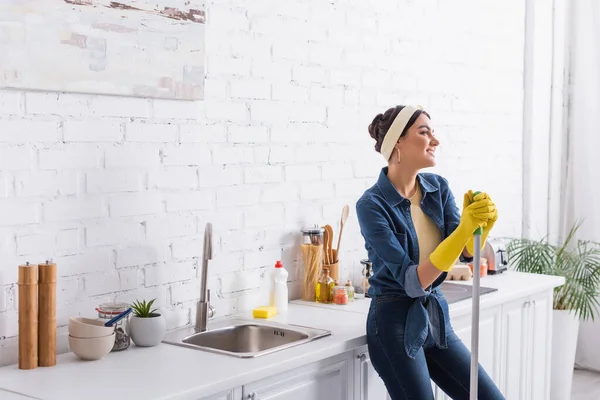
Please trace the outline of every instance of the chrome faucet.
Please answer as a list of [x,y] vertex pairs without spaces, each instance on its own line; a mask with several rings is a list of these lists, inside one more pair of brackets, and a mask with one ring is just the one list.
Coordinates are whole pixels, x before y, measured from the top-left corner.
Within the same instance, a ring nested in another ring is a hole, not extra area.
[[212,259],[213,246],[212,239],[212,223],[207,223],[205,228],[203,250],[202,264],[201,277],[200,298],[197,304],[196,317],[195,332],[202,332],[207,330],[207,321],[215,315],[215,309],[210,304],[210,290],[207,289],[207,283],[208,261]]

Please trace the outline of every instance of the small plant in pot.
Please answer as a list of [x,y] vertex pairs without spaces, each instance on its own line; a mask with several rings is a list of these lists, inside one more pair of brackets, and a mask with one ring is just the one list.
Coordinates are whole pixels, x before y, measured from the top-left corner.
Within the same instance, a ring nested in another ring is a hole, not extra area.
[[149,347],[158,345],[164,338],[166,331],[166,322],[163,315],[157,312],[158,310],[152,307],[156,299],[153,299],[148,302],[144,301],[136,301],[132,304],[133,314],[130,324],[130,330],[131,338],[136,346]]

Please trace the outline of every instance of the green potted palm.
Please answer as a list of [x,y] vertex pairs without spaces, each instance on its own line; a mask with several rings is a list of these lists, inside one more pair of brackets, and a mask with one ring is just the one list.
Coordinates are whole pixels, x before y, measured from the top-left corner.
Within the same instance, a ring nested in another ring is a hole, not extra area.
[[166,332],[166,322],[162,314],[160,314],[156,308],[152,308],[156,299],[153,299],[148,302],[144,301],[135,301],[131,306],[133,310],[133,315],[130,322],[130,330],[131,338],[136,346],[147,347],[158,345],[163,339]]
[[580,321],[591,320],[598,316],[599,308],[598,296],[600,292],[600,243],[576,239],[576,234],[582,223],[575,223],[562,243],[556,245],[549,243],[546,238],[539,241],[521,238],[508,241],[507,253],[512,269],[523,272],[565,277],[565,284],[554,289],[553,304],[553,324],[551,393],[552,399],[570,399],[573,371],[575,359]]

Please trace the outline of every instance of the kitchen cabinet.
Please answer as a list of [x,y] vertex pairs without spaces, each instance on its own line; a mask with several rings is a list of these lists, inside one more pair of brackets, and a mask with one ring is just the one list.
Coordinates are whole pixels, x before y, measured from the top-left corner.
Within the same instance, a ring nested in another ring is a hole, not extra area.
[[390,399],[387,392],[386,387],[371,363],[367,346],[363,346],[354,351],[354,397],[355,400],[386,400]]
[[545,367],[551,364],[552,328],[552,314],[553,298],[552,291],[529,297],[531,302],[527,309],[530,314],[528,318],[530,325],[528,332],[528,340],[530,351],[527,364],[528,378],[528,391],[525,398],[535,400],[544,400],[550,398],[550,369]]
[[[521,297],[511,301],[490,306],[483,304],[480,309],[479,334],[479,361],[508,399],[545,400],[549,398],[550,360],[552,319],[552,288],[541,292]],[[353,383],[349,390],[353,392],[355,400],[390,400],[383,382],[371,364],[367,346],[362,346],[353,351]],[[471,348],[471,312],[452,317],[452,324],[455,332],[469,349]],[[446,394],[432,382],[436,400],[451,400]],[[243,397],[243,399],[252,399],[252,397]],[[322,397],[312,397],[318,400]]]
[[[479,348],[478,360],[496,384],[500,386],[501,368],[501,350],[502,346],[501,337],[502,311],[501,306],[487,307],[480,307],[479,332]],[[452,323],[454,330],[457,335],[463,342],[467,348],[471,349],[471,334],[472,328],[471,314],[466,314],[452,319]],[[436,400],[450,400],[450,397],[445,394],[440,388],[434,386]]]
[[242,400],[287,400],[310,399],[345,400],[351,399],[353,394],[352,379],[353,370],[352,359],[352,352],[348,352],[289,371],[284,372],[259,381],[242,386]]
[[503,347],[501,387],[507,398],[539,400],[549,399],[550,369],[546,367],[550,365],[552,330],[552,290],[519,299],[503,305]]
[[[525,296],[497,306],[487,308],[483,305],[480,311],[479,347],[479,361],[508,399],[545,400],[549,398],[551,342],[552,328],[552,289],[528,296]],[[452,319],[455,331],[469,349],[471,348],[471,314]],[[436,400],[450,400],[441,389],[436,388]]]
[[503,326],[502,331],[503,341],[507,345],[503,348],[502,361],[502,371],[501,386],[506,398],[524,399],[525,393],[526,377],[527,357],[524,355],[527,350],[527,308],[529,304],[528,299],[524,298],[513,301],[503,306]]

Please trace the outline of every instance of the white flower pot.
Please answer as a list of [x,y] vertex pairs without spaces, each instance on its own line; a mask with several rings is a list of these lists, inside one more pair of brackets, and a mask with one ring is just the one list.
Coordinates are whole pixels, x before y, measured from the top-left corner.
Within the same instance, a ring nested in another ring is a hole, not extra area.
[[130,322],[130,332],[132,341],[134,342],[136,346],[145,347],[156,346],[162,341],[166,333],[166,322],[164,317],[160,314],[153,314],[154,316],[146,318],[141,318],[133,315]]
[[551,389],[550,391],[552,400],[570,400],[572,384],[579,327],[579,320],[574,313],[566,310],[553,310],[552,354],[551,375]]

